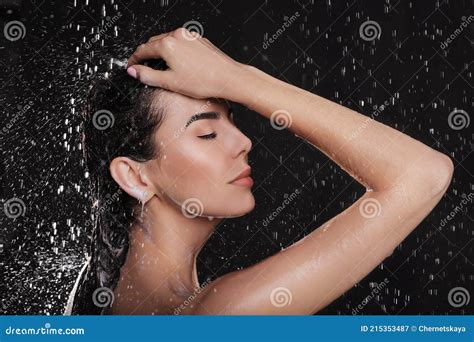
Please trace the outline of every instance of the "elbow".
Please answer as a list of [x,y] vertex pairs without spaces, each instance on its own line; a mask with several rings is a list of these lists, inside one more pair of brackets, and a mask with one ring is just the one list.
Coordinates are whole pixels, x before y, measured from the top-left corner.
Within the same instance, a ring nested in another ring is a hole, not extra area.
[[452,160],[448,155],[438,152],[437,151],[435,156],[429,166],[430,168],[431,192],[432,196],[439,196],[444,194],[449,186],[453,177],[454,167]]
[[437,151],[431,151],[419,158],[417,162],[412,164],[410,168],[398,180],[392,189],[397,196],[401,198],[401,203],[410,210],[415,209],[416,214],[420,214],[420,208],[424,211],[429,203],[430,209],[432,204],[440,200],[448,188],[452,179],[454,168],[453,162],[450,157]]

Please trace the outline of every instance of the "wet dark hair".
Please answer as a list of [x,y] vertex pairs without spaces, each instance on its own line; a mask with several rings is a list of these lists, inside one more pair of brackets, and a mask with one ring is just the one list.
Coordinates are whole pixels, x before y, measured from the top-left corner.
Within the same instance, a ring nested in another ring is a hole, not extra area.
[[[92,210],[91,216],[92,238],[90,249],[90,261],[78,284],[73,303],[71,314],[104,314],[113,300],[113,290],[117,285],[120,275],[120,269],[126,260],[129,244],[129,231],[135,220],[135,211],[138,201],[121,189],[112,177],[109,170],[110,163],[115,157],[122,156],[140,162],[156,158],[159,153],[154,142],[154,134],[164,119],[163,107],[158,105],[158,96],[161,89],[147,86],[129,76],[124,67],[117,67],[109,72],[109,76],[96,80],[89,90],[82,116],[82,145],[86,167],[90,179]],[[165,69],[165,63],[159,59],[145,63],[156,69]]]

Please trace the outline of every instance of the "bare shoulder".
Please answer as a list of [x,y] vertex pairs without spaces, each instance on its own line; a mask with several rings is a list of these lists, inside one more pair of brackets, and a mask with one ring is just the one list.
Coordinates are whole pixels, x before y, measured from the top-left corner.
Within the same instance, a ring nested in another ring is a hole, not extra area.
[[182,315],[223,315],[231,313],[232,304],[236,304],[235,300],[230,300],[233,298],[238,300],[238,293],[242,293],[244,284],[252,276],[255,265],[245,269],[231,272],[217,278],[211,282],[203,284],[200,290],[196,293],[194,297],[189,299],[188,303],[184,303],[178,308],[175,311]]

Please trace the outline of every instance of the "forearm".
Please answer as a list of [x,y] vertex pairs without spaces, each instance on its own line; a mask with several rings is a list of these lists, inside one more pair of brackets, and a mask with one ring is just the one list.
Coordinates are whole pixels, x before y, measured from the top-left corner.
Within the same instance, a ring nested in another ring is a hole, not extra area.
[[285,111],[290,114],[291,124],[288,129],[315,146],[366,187],[373,190],[381,190],[391,186],[398,180],[406,175],[408,170],[425,174],[431,171],[427,167],[431,161],[435,161],[437,166],[442,154],[405,134],[345,107],[314,94],[281,81],[268,75],[253,67],[245,67],[240,80],[233,90],[231,100],[241,103],[269,119],[277,111]]

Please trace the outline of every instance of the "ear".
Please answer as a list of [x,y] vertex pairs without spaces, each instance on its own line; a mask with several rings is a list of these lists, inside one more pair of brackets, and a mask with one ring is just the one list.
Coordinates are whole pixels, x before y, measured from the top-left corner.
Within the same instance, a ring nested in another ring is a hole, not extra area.
[[143,203],[145,203],[155,195],[155,191],[152,181],[151,183],[142,170],[144,167],[143,163],[137,162],[125,157],[117,157],[112,160],[109,169],[113,178],[121,188],[131,196]]

